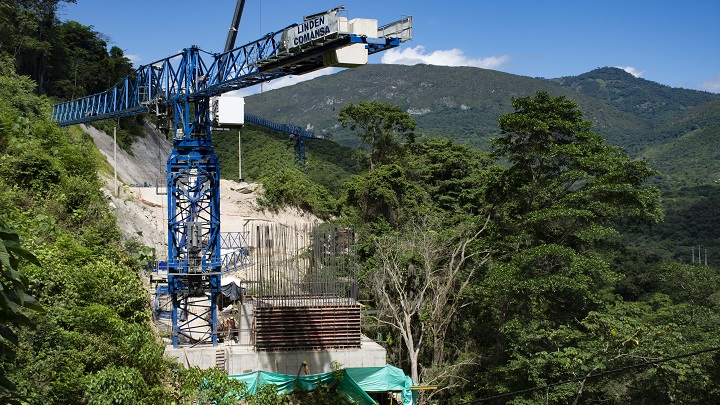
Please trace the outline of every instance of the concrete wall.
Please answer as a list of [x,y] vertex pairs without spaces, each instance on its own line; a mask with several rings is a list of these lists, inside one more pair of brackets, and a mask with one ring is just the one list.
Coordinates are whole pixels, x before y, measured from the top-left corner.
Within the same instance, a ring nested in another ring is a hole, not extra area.
[[216,366],[216,359],[219,351],[224,354],[225,362],[225,370],[230,374],[238,374],[254,371],[266,371],[293,375],[297,374],[303,362],[307,362],[311,374],[333,371],[331,365],[333,361],[340,363],[342,367],[381,367],[386,365],[386,350],[382,347],[363,335],[360,349],[339,349],[304,351],[264,352],[255,352],[253,346],[227,345],[174,348],[170,345],[165,349],[165,354],[176,359],[186,367],[198,367],[205,369]]

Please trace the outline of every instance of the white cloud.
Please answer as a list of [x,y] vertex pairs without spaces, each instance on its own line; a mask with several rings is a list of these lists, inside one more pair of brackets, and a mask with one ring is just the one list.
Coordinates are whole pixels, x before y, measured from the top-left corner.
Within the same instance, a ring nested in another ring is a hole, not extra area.
[[131,63],[135,66],[139,66],[139,62],[143,61],[142,60],[142,56],[141,58],[140,55],[134,54],[128,54],[123,56],[129,59]]
[[261,91],[267,91],[293,85],[298,83],[316,78],[321,76],[333,74],[340,71],[340,68],[325,68],[313,72],[302,75],[287,76],[264,83],[261,86],[260,84],[233,92],[237,96],[247,96],[258,93]]
[[421,45],[415,47],[407,48],[400,50],[396,48],[385,51],[380,63],[391,64],[399,64],[408,65],[423,64],[449,66],[468,66],[491,69],[496,69],[509,61],[510,57],[506,55],[481,58],[473,58],[469,57],[460,49],[455,48],[447,50],[437,50],[429,53],[425,53],[425,47]]
[[629,73],[638,78],[642,76],[646,71],[647,70],[638,70],[637,68],[630,66],[616,66],[617,68],[622,69]]
[[705,91],[716,93],[720,93],[720,71],[716,76],[704,82],[700,85],[700,88]]

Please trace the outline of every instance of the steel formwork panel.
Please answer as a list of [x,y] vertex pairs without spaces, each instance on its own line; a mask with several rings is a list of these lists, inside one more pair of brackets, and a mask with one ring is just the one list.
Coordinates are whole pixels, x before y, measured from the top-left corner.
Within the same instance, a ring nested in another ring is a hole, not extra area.
[[260,306],[255,308],[254,324],[255,334],[255,348],[259,351],[288,350],[306,350],[340,348],[359,348],[361,343],[360,316],[360,305],[347,305],[345,306],[300,307],[284,306],[279,307],[267,306]]

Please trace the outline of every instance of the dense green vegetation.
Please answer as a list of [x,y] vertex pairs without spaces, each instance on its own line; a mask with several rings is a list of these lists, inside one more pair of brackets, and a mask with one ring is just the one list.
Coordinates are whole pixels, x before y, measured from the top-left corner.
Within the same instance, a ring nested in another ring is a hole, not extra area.
[[[30,403],[73,403],[77,401],[91,401],[97,395],[107,395],[113,384],[103,386],[102,380],[137,380],[132,393],[139,403],[156,398],[166,390],[161,371],[171,367],[162,357],[163,347],[157,342],[149,321],[148,300],[137,276],[139,263],[133,262],[119,244],[120,236],[100,187],[97,175],[99,159],[90,139],[81,132],[61,130],[48,121],[49,100],[32,95],[35,85],[29,78],[15,75],[9,58],[3,58],[0,80],[0,125],[2,144],[0,164],[0,185],[4,219],[17,231],[24,246],[35,255],[37,261],[25,263],[19,268],[28,281],[28,290],[46,310],[28,314],[35,326],[18,328],[19,342],[16,357],[3,365],[8,377],[17,387],[20,394]],[[117,399],[130,393],[117,392]]]
[[[357,170],[352,150],[339,146],[334,142],[312,139],[305,141],[307,161],[302,167],[296,161],[294,149],[295,140],[289,140],[286,134],[249,124],[241,130],[242,162],[242,176],[244,180],[263,183],[265,190],[260,202],[263,207],[277,210],[286,205],[292,205],[309,211],[324,219],[329,219],[337,209],[337,199],[341,196],[345,181]],[[215,133],[213,140],[218,157],[222,161],[221,170],[221,178],[237,179],[239,174],[238,167],[238,131]]]
[[60,22],[57,17],[58,9],[64,3],[75,3],[75,0],[3,0],[0,4],[0,30],[3,34],[0,38],[0,49],[12,57],[18,74],[30,77],[36,84],[39,93],[66,99],[102,92],[134,70],[129,60],[117,45],[107,50],[107,39],[101,34],[88,27],[74,21]]
[[[263,205],[274,210],[290,204],[357,229],[364,299],[377,310],[373,335],[381,334],[391,363],[402,367],[419,382],[439,385],[420,400],[458,405],[495,396],[488,403],[607,403],[624,404],[717,403],[720,399],[720,358],[718,344],[720,277],[717,272],[720,167],[715,149],[702,146],[717,143],[720,99],[713,94],[664,87],[607,67],[573,78],[541,80],[470,68],[369,66],[249,98],[249,111],[274,120],[307,125],[348,145],[365,145],[358,153],[330,141],[308,140],[308,164],[296,166],[292,143],[285,135],[249,125],[242,129],[244,178],[264,184]],[[55,19],[60,1],[0,1],[0,89],[0,240],[0,401],[34,404],[183,403],[337,403],[331,387],[309,395],[277,396],[270,385],[253,396],[219,370],[186,370],[163,356],[163,347],[150,324],[149,301],[138,275],[147,259],[140,245],[123,244],[96,174],[103,164],[89,137],[77,129],[59,129],[48,121],[50,96],[67,98],[103,90],[129,71],[129,61],[89,27]],[[238,178],[237,131],[214,135],[224,178]],[[698,246],[707,249],[709,267],[691,258]],[[131,127],[119,136],[125,148],[140,134]],[[270,105],[283,116],[258,113]],[[305,112],[279,106],[282,99]],[[300,94],[320,97],[299,102]],[[107,130],[115,123],[97,124]]]
[[[663,220],[658,189],[645,184],[655,173],[644,161],[634,160],[596,134],[574,102],[539,91],[535,97],[513,99],[514,112],[500,117],[501,136],[495,139],[490,156],[447,139],[422,139],[394,149],[389,160],[353,177],[348,185],[343,218],[360,229],[366,296],[376,307],[391,359],[425,384],[438,384],[442,389],[429,394],[434,402],[456,403],[497,396],[491,403],[716,403],[720,390],[715,374],[720,356],[706,353],[671,361],[667,358],[719,347],[713,326],[718,320],[719,277],[713,267],[683,264],[640,241],[658,237],[648,231]],[[696,192],[707,194],[707,210],[717,194],[710,188]],[[658,359],[657,364],[634,367]],[[553,385],[568,379],[572,383]]]

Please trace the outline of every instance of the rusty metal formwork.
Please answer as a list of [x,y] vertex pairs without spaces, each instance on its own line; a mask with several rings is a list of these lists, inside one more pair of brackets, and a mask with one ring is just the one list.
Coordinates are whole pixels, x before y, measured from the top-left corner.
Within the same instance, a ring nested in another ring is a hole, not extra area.
[[336,348],[355,348],[360,347],[360,305],[324,306],[268,306],[255,307],[255,347],[257,351],[278,350],[306,350]]
[[242,278],[245,285],[247,302],[254,302],[253,339],[256,350],[262,351],[283,350],[303,350],[360,347],[361,336],[360,325],[360,306],[358,302],[357,265],[353,231],[324,225],[316,226],[290,227],[264,224],[254,226],[250,231],[253,244],[254,265],[247,268]]

